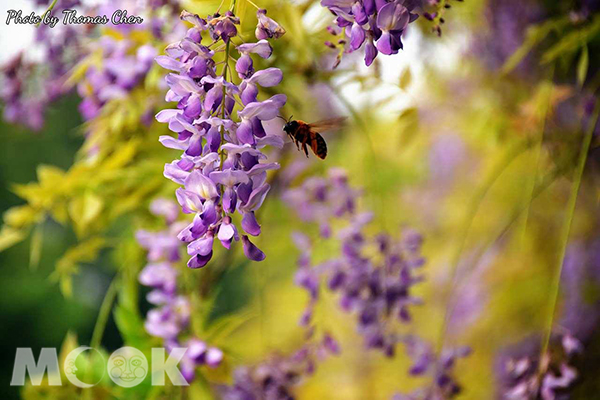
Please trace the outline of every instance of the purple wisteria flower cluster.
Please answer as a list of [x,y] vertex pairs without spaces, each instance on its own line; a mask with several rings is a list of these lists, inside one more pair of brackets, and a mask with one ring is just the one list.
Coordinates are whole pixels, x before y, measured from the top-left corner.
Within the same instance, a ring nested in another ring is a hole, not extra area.
[[409,370],[410,376],[432,376],[433,384],[416,390],[409,394],[396,393],[391,400],[443,400],[455,398],[463,390],[453,375],[453,369],[458,359],[463,358],[469,355],[471,351],[469,347],[461,347],[454,349],[444,349],[438,357],[430,344],[426,341],[418,337],[409,335],[402,339],[407,353],[413,362]]
[[295,398],[294,389],[302,383],[304,379],[316,372],[317,363],[332,355],[339,355],[340,347],[337,342],[329,333],[325,333],[320,341],[314,342],[313,337],[314,330],[308,330],[309,339],[298,351],[288,357],[274,356],[252,367],[243,366],[236,369],[233,375],[234,381],[232,385],[221,389],[223,400],[291,400]]
[[85,120],[90,120],[97,116],[108,101],[127,97],[130,91],[140,83],[149,71],[158,52],[152,45],[144,45],[135,49],[133,43],[127,40],[116,40],[109,36],[102,36],[96,44],[97,50],[101,53],[103,61],[102,66],[92,66],[86,70],[85,77],[78,85],[77,89],[82,101],[79,106],[79,111]]
[[[328,8],[336,17],[335,22],[337,28],[329,28],[331,33],[338,34],[340,29],[344,31],[349,42],[342,38],[338,43],[343,46],[348,43],[348,52],[356,51],[364,46],[365,50],[365,65],[370,66],[379,53],[387,55],[395,54],[403,48],[402,37],[409,24],[415,21],[419,17],[414,11],[419,2],[414,0],[396,0],[388,2],[387,0],[321,0],[321,5]],[[336,48],[334,44],[328,41],[327,45]]]
[[[22,124],[33,130],[38,130],[43,127],[46,109],[51,103],[71,90],[72,86],[69,82],[70,73],[77,69],[78,63],[89,57],[99,57],[102,62],[95,58],[77,86],[77,92],[82,99],[79,110],[84,120],[88,121],[96,117],[107,102],[113,99],[126,97],[132,89],[142,83],[152,64],[157,52],[149,43],[139,46],[127,39],[118,40],[115,35],[103,35],[100,39],[89,42],[85,40],[95,36],[96,29],[76,24],[59,25],[53,28],[41,23],[36,29],[35,40],[35,48],[41,49],[41,59],[29,60],[27,55],[30,48],[21,52],[0,68],[0,80],[2,84],[0,91],[0,99],[5,104],[4,117],[8,122]],[[178,8],[173,1],[149,1],[130,4],[125,0],[121,0],[98,8],[86,8],[88,14],[111,15],[115,9],[128,7],[129,12],[142,11],[146,5],[151,11],[148,21],[141,25],[110,25],[111,29],[117,30],[126,37],[129,32],[135,30],[141,31],[148,28],[154,38],[161,39],[169,28],[169,19],[158,15],[172,14]],[[62,17],[62,11],[83,6],[79,0],[58,0],[50,12],[55,16]],[[48,6],[53,2],[46,0],[38,0],[37,5]],[[152,121],[152,111],[147,119]]]
[[[283,147],[283,139],[277,135],[268,135],[262,123],[279,116],[279,110],[286,102],[286,95],[278,94],[264,100],[259,100],[259,87],[274,87],[283,80],[282,72],[277,68],[255,70],[253,56],[269,58],[273,50],[266,37],[280,37],[283,31],[276,22],[266,16],[264,10],[259,10],[256,33],[259,40],[254,43],[237,43],[239,19],[230,10],[222,15],[217,13],[205,19],[185,11],[180,16],[192,25],[183,39],[168,46],[165,55],[155,58],[159,65],[174,72],[165,77],[169,88],[165,100],[177,102],[177,108],[164,110],[156,115],[157,120],[168,124],[177,137],[163,136],[159,139],[164,146],[184,151],[180,158],[165,166],[164,176],[183,186],[175,192],[184,213],[194,214],[193,221],[177,235],[181,241],[188,243],[189,268],[204,267],[212,257],[215,237],[228,250],[234,241],[242,241],[244,253],[250,260],[261,261],[266,256],[248,237],[260,235],[262,229],[255,216],[270,189],[266,171],[279,168],[279,163],[260,162],[267,157],[262,150],[265,146]],[[234,58],[230,51],[234,47],[239,55],[235,63],[235,69],[240,81],[239,85],[234,82],[228,60]],[[241,233],[233,219],[236,210],[241,216]]]
[[9,62],[3,65],[1,69],[0,83],[2,84],[2,89],[0,89],[0,96],[4,105],[4,111],[3,116],[6,121],[10,123],[17,123],[22,124],[33,130],[38,130],[43,127],[45,110],[47,103],[44,95],[37,98],[27,95],[27,83],[34,71],[36,64],[25,61],[21,52]]
[[[41,54],[38,59],[33,60],[27,59],[26,51],[21,51],[6,63],[0,67],[0,99],[4,105],[4,119],[9,122],[23,125],[30,129],[37,131],[43,127],[45,120],[45,112],[50,103],[68,92],[69,88],[65,84],[67,72],[84,56],[81,50],[81,27],[69,25],[54,29],[42,24],[37,28],[35,36],[35,47],[40,50]],[[54,7],[54,12],[59,13],[63,10],[81,5],[79,0],[59,0]],[[47,6],[50,2],[46,0],[38,0],[36,4]]]
[[[541,357],[528,355],[523,355],[512,357],[507,361],[503,362],[501,375],[502,381],[502,399],[525,400],[534,399],[551,400],[560,399],[567,389],[574,383],[578,376],[577,370],[571,365],[574,357],[583,350],[582,343],[568,332],[558,337],[560,344],[557,348]],[[535,347],[531,353],[539,352],[539,346]]]
[[137,242],[148,251],[148,263],[139,275],[140,283],[153,289],[147,296],[147,301],[158,307],[149,311],[145,323],[145,329],[149,334],[163,339],[165,347],[169,353],[174,347],[187,347],[186,352],[180,363],[180,368],[183,376],[190,383],[194,378],[197,366],[205,365],[212,367],[218,366],[223,358],[223,352],[218,348],[208,346],[204,341],[185,333],[190,323],[191,310],[189,299],[185,296],[178,293],[177,286],[178,271],[174,263],[180,260],[180,253],[181,243],[174,235],[187,223],[176,221],[180,211],[178,206],[175,202],[164,199],[157,199],[151,205],[150,210],[154,215],[163,217],[169,227],[164,231],[152,232],[140,230],[136,233]]
[[[424,280],[418,271],[425,263],[420,251],[423,241],[422,235],[413,230],[405,228],[399,240],[388,234],[368,235],[365,228],[372,218],[372,212],[359,213],[356,208],[361,192],[350,186],[345,171],[335,168],[329,171],[327,178],[309,178],[300,187],[290,189],[282,195],[285,202],[296,211],[302,220],[318,224],[321,238],[326,239],[332,237],[339,241],[340,256],[315,265],[311,264],[313,244],[306,234],[294,233],[294,240],[301,253],[295,278],[297,284],[308,291],[310,298],[309,303],[299,323],[314,330],[312,318],[324,281],[328,290],[339,295],[340,309],[357,314],[357,331],[363,336],[366,348],[380,350],[388,357],[395,356],[397,343],[403,343],[407,353],[414,362],[408,374],[415,376],[430,376],[434,384],[408,395],[397,394],[394,399],[410,400],[443,399],[454,398],[460,391],[460,386],[454,378],[452,371],[456,360],[467,356],[471,350],[465,347],[451,350],[447,349],[437,354],[428,342],[414,335],[401,334],[395,321],[407,324],[411,319],[411,306],[421,304],[421,300],[411,293],[413,286]],[[332,226],[341,226],[334,235]]]
[[408,229],[399,241],[384,233],[371,238],[363,230],[372,218],[372,213],[356,213],[356,203],[358,192],[350,187],[345,172],[339,169],[332,169],[327,179],[309,178],[301,187],[288,190],[283,196],[286,203],[299,212],[300,218],[310,221],[318,218],[321,236],[327,239],[331,234],[331,224],[337,219],[343,219],[347,225],[336,234],[341,246],[341,255],[315,266],[311,265],[311,243],[308,237],[299,233],[295,233],[295,242],[302,253],[299,259],[299,267],[296,277],[297,284],[305,288],[310,294],[310,301],[301,322],[305,326],[311,323],[312,314],[319,296],[321,276],[326,277],[328,289],[340,295],[340,307],[345,311],[357,314],[358,331],[364,338],[367,347],[381,350],[390,357],[394,355],[395,347],[400,339],[389,320],[410,321],[410,306],[421,303],[420,299],[411,294],[411,288],[423,279],[417,271],[425,263],[419,252],[423,238],[417,233]]

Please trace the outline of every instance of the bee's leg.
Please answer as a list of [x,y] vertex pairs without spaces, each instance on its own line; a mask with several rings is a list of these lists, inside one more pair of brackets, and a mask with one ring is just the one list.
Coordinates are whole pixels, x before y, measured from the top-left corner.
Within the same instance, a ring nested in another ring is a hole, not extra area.
[[300,145],[298,140],[294,139],[294,141],[297,147],[298,151],[300,151]]
[[303,142],[302,147],[307,158],[309,157],[309,153],[308,152],[306,143],[304,143]]

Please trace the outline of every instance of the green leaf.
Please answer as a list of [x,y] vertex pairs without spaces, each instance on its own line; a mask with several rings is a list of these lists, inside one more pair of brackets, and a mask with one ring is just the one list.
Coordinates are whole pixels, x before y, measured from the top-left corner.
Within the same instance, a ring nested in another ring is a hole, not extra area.
[[552,32],[555,31],[559,32],[570,23],[568,18],[562,18],[557,20],[550,20],[538,25],[531,26],[527,30],[525,39],[522,44],[509,58],[502,67],[501,72],[505,74],[509,73],[516,68],[527,55]]
[[587,76],[589,64],[589,54],[588,45],[584,46],[578,62],[577,73],[577,82],[580,88],[583,87]]
[[119,331],[122,336],[125,343],[136,347],[144,347],[142,344],[147,341],[148,337],[144,330],[139,328],[145,324],[139,314],[119,304],[114,309],[113,313],[115,322]]
[[542,63],[548,63],[553,61],[559,57],[575,53],[593,39],[600,31],[600,18],[596,18],[594,21],[580,29],[575,30],[565,35],[562,35],[561,39],[554,45],[547,50],[542,56]]
[[106,246],[106,239],[99,237],[93,237],[69,249],[58,261],[54,272],[51,276],[51,280],[58,281],[61,291],[66,298],[72,296],[72,276],[78,272],[80,263],[91,262],[96,259],[101,249]]
[[27,205],[17,206],[11,208],[4,213],[4,222],[8,225],[14,228],[22,228],[27,227],[31,225],[40,219],[40,213],[33,208]]
[[74,198],[69,204],[69,214],[72,219],[78,235],[83,237],[89,229],[90,225],[94,222],[102,210],[104,203],[102,198],[89,191],[82,196]]

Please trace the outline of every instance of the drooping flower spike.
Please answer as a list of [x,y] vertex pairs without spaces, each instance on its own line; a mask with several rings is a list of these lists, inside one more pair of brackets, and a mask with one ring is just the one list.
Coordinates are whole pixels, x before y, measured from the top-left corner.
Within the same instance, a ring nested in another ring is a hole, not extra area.
[[152,214],[163,217],[168,226],[165,231],[152,232],[141,230],[136,233],[137,242],[147,250],[148,263],[140,273],[138,279],[141,284],[153,289],[147,296],[147,301],[157,307],[148,312],[144,326],[149,334],[163,339],[165,347],[169,353],[174,347],[183,347],[187,349],[180,363],[180,369],[185,379],[190,382],[194,379],[197,366],[206,365],[213,368],[220,364],[224,356],[222,351],[216,347],[209,346],[203,341],[187,333],[192,315],[189,299],[178,291],[177,277],[178,273],[175,263],[180,260],[180,249],[183,245],[175,236],[185,223],[177,220],[179,213],[178,204],[166,199],[157,199],[150,204],[150,210]]
[[[276,94],[265,100],[258,101],[259,87],[274,87],[282,81],[283,75],[279,68],[255,69],[253,57],[269,58],[273,50],[266,38],[279,38],[285,31],[262,10],[258,12],[257,43],[234,44],[238,31],[239,19],[230,10],[222,15],[217,13],[204,19],[186,11],[182,12],[181,19],[193,25],[184,38],[166,47],[166,54],[156,57],[157,64],[172,71],[166,78],[169,89],[165,100],[177,102],[177,108],[160,111],[156,117],[159,122],[167,123],[177,137],[163,136],[159,139],[164,146],[182,151],[181,158],[165,165],[164,176],[183,186],[176,190],[177,199],[184,213],[193,215],[193,221],[179,233],[178,238],[188,244],[189,268],[202,268],[212,259],[215,238],[228,250],[233,242],[241,240],[244,253],[251,260],[262,261],[266,255],[251,241],[250,236],[259,236],[262,228],[256,218],[256,212],[262,205],[270,189],[266,171],[279,168],[279,164],[264,161],[267,157],[262,150],[265,146],[283,147],[282,137],[267,134],[263,122],[276,118],[286,101],[286,95]],[[230,48],[235,48],[239,56],[235,64],[235,71],[241,80],[239,84],[233,83],[229,68]],[[231,217],[235,213],[241,214],[241,226],[236,226]],[[216,56],[222,56],[224,61],[215,61]]]

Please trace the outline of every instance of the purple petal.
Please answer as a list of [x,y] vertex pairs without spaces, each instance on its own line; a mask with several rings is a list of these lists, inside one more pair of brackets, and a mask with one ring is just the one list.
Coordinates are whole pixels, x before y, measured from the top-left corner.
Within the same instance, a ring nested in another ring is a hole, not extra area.
[[270,185],[265,183],[257,189],[253,190],[246,204],[244,204],[243,209],[246,211],[254,211],[261,207],[262,203],[263,203],[266,196],[270,189]]
[[[242,143],[251,145],[255,143],[253,132],[253,126],[251,121],[247,119],[244,119],[237,128],[236,135],[239,141]],[[261,104],[259,103],[251,103],[254,104]]]
[[261,228],[255,216],[254,212],[248,212],[243,214],[241,225],[245,232],[253,236],[258,236],[261,232]]
[[213,368],[219,365],[223,359],[223,353],[220,349],[213,347],[209,348],[205,356],[205,359],[206,363],[209,367],[213,367]]
[[214,239],[213,235],[209,232],[205,237],[196,240],[188,244],[187,249],[189,255],[192,256],[198,255],[205,256],[212,252],[213,245]]
[[156,57],[155,60],[161,67],[178,72],[182,70],[185,64],[171,57],[162,55]]
[[252,84],[247,84],[244,89],[243,89],[240,97],[244,105],[248,105],[249,104],[257,101],[258,91],[258,89],[256,85]]
[[243,118],[248,119],[255,117],[259,118],[261,120],[270,120],[276,118],[279,113],[279,109],[284,106],[287,99],[285,95],[280,94],[272,96],[270,99],[262,102],[254,102],[249,104],[242,110],[238,112],[238,115]]
[[376,43],[378,51],[386,55],[390,55],[395,53],[393,49],[392,40],[391,34],[389,32],[385,31]]
[[185,141],[181,141],[174,138],[170,136],[164,135],[159,137],[159,142],[164,146],[167,148],[175,149],[180,150],[184,150],[188,147]]
[[217,183],[223,184],[228,187],[232,187],[239,183],[245,183],[249,181],[247,173],[243,171],[239,170],[233,170],[229,169],[222,171],[215,171],[210,173],[210,179]]
[[205,266],[212,257],[213,254],[212,251],[207,255],[205,256],[197,255],[191,258],[190,259],[187,264],[188,267],[194,269],[200,268]]
[[369,40],[366,45],[365,48],[365,62],[366,66],[370,66],[372,64],[378,53],[377,49],[371,40]]
[[165,109],[156,114],[155,118],[158,122],[165,123],[169,122],[169,121],[177,115],[181,113],[181,110],[173,109]]
[[185,181],[186,190],[188,190],[199,195],[203,199],[213,199],[219,196],[214,182],[207,177],[202,174],[199,170],[193,170],[190,174]]
[[259,85],[263,87],[270,87],[278,85],[282,81],[283,77],[282,71],[277,68],[268,68],[263,70],[258,71],[247,81],[250,83],[254,83]]
[[236,71],[241,79],[245,79],[250,77],[254,72],[253,64],[252,60],[250,56],[244,53],[237,61],[235,67]]
[[407,8],[400,4],[395,2],[391,2],[382,7],[378,12],[377,21],[377,26],[384,31],[393,31],[405,29],[409,22],[410,16]]
[[244,253],[248,259],[255,261],[263,261],[266,257],[264,253],[249,240],[248,236],[244,235],[243,234],[242,239],[243,249]]
[[365,32],[361,26],[355,23],[352,27],[351,32],[350,44],[352,49],[356,50],[361,47],[364,42],[366,37]]
[[210,89],[206,95],[204,103],[204,109],[207,110],[215,111],[221,103],[223,98],[223,90],[222,86],[217,85]]
[[273,50],[270,44],[265,40],[260,40],[255,43],[249,43],[243,44],[238,46],[237,49],[240,53],[246,55],[250,53],[256,54],[265,59],[270,57]]
[[182,207],[183,212],[188,214],[197,212],[203,208],[200,196],[196,193],[181,188],[176,189],[176,197],[179,203]]

